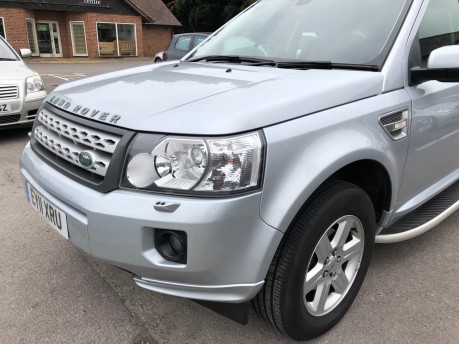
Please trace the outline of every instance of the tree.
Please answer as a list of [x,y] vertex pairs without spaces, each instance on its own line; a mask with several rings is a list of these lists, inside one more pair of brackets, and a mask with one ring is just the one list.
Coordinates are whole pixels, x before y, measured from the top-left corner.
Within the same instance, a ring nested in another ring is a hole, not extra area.
[[255,2],[255,0],[163,0],[172,12],[182,24],[182,27],[176,30],[178,32],[213,32],[226,22],[232,18],[242,10],[248,6]]

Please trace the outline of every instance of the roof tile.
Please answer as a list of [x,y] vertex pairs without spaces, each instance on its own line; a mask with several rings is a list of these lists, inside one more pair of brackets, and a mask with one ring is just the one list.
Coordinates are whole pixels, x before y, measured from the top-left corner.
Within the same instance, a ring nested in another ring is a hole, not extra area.
[[125,0],[128,4],[132,6],[135,10],[141,14],[144,19],[144,22],[156,25],[181,26],[181,24],[163,2],[162,0]]

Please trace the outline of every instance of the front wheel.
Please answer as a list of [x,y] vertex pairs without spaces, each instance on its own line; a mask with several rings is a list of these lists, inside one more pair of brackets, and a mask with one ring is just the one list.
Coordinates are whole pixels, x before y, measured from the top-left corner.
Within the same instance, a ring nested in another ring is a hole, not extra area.
[[253,301],[255,309],[266,321],[284,333],[297,340],[311,339],[329,330],[344,316],[355,298],[362,284],[371,260],[375,236],[376,222],[372,203],[367,193],[356,185],[345,182],[338,181],[327,185],[317,193],[299,216],[279,247],[271,265],[263,288]]

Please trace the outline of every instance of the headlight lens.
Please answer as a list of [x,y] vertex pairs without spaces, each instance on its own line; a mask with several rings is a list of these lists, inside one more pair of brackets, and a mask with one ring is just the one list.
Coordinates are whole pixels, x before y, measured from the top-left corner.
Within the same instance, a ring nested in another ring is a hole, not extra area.
[[167,192],[201,194],[223,194],[241,192],[258,188],[261,174],[263,147],[261,132],[256,132],[237,136],[215,139],[167,137],[157,141],[157,135],[139,134],[131,145],[124,179],[122,184],[126,187]]
[[27,92],[31,93],[36,92],[43,91],[45,88],[44,83],[40,77],[38,76],[35,76],[27,78],[26,82],[27,88]]

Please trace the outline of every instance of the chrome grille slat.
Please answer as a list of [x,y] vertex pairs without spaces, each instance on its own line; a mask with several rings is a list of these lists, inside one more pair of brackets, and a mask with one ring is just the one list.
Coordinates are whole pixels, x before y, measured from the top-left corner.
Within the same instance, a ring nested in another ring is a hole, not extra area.
[[[69,139],[62,137],[48,129],[43,125],[35,127],[34,135],[35,139],[46,148],[60,157],[82,168],[87,169],[81,165],[79,161],[79,154],[84,151],[87,151],[87,147],[77,143],[75,143]],[[101,176],[105,176],[110,162],[111,155],[103,152],[95,151],[91,153],[94,155],[95,159],[94,165],[90,168],[88,170]]]
[[[122,137],[83,125],[66,119],[55,114],[43,108],[38,115],[38,124],[34,131],[34,137],[38,143],[50,152],[63,159],[92,173],[105,177],[110,164],[111,159],[115,150]],[[82,165],[79,160],[79,155],[83,152],[88,152],[93,158],[93,162],[92,166],[88,168]]]
[[38,116],[39,121],[49,129],[59,134],[60,135],[68,138],[75,142],[80,143],[93,149],[102,151],[113,154],[117,145],[121,138],[118,136],[107,133],[78,124],[67,120],[61,117],[57,116],[46,110],[42,110]]
[[0,99],[4,100],[9,99],[15,99],[19,98],[19,90],[17,85],[0,85]]

